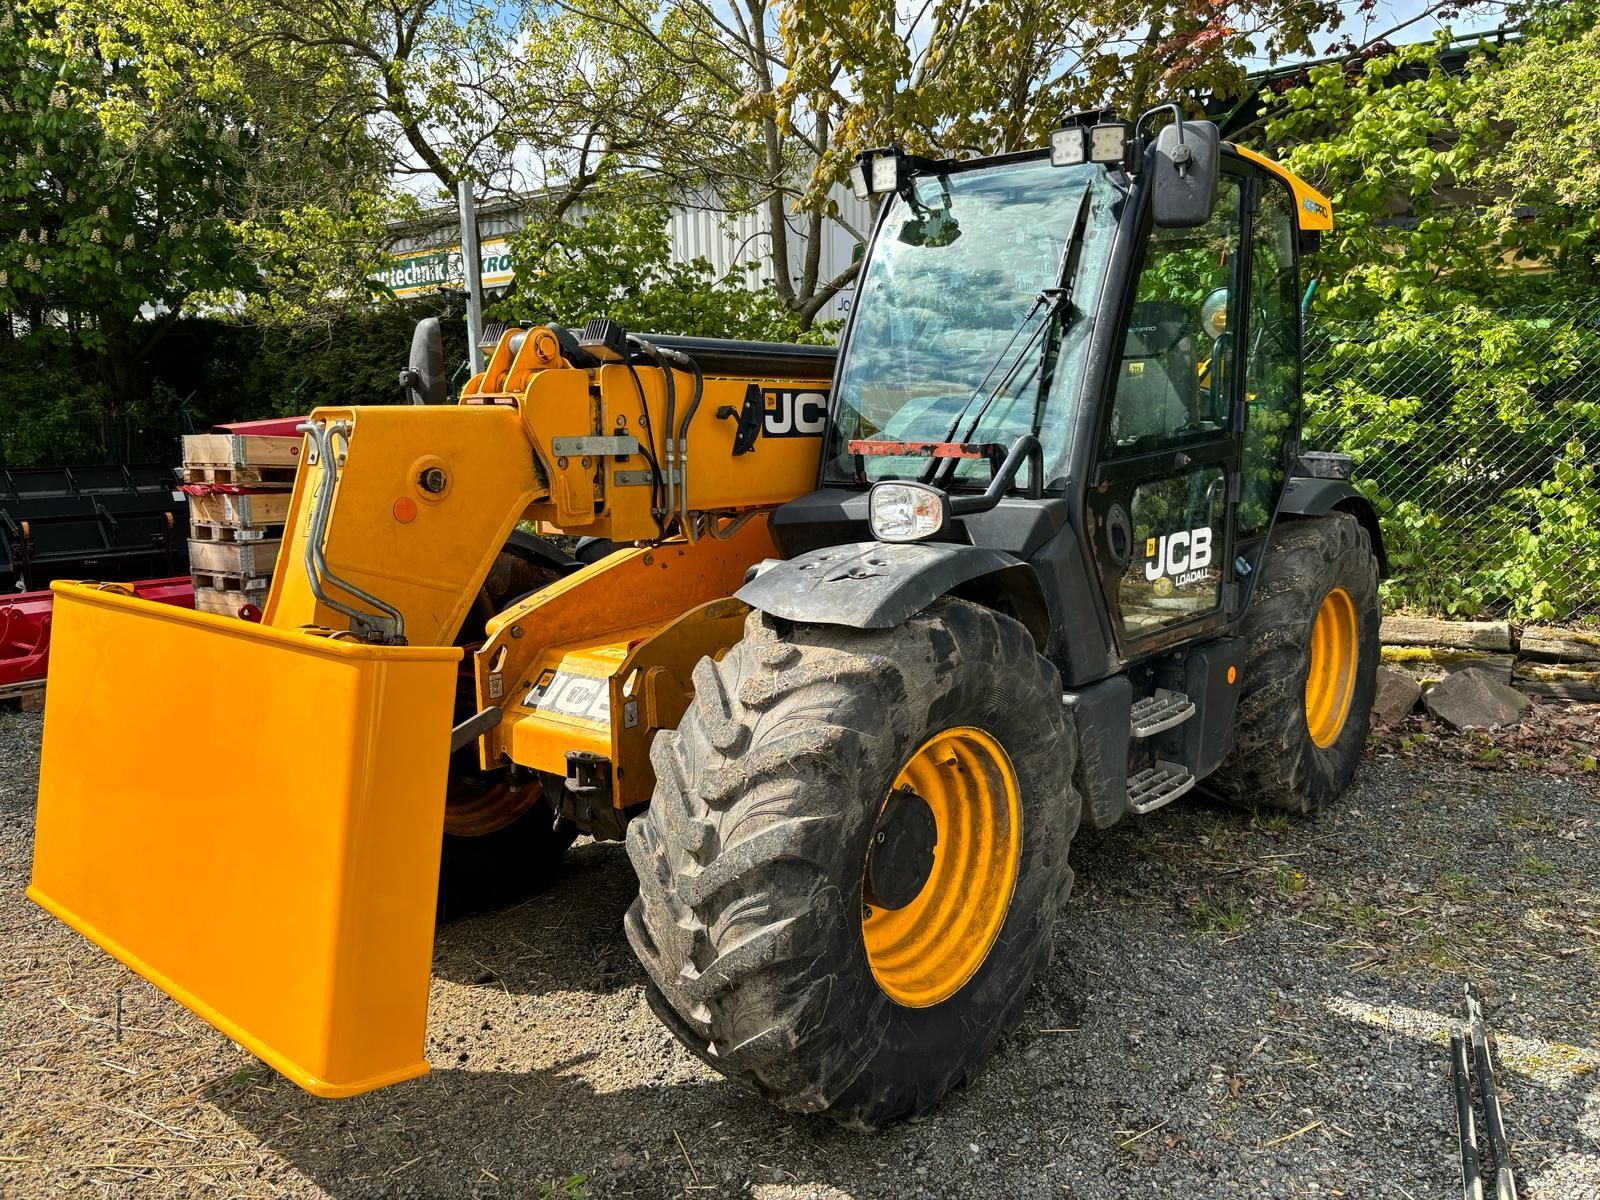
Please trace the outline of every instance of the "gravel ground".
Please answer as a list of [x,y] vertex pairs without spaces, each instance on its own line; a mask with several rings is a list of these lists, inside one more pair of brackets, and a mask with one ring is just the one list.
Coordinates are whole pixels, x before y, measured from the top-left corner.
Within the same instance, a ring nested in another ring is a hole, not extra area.
[[0,1195],[307,1197],[946,1197],[1459,1196],[1443,1029],[1467,977],[1482,986],[1498,1041],[1505,1110],[1525,1198],[1600,1197],[1600,802],[1595,775],[1482,769],[1374,751],[1336,812],[1295,824],[1192,802],[1078,840],[1079,887],[1058,925],[1056,963],[1036,985],[1025,1021],[979,1080],[924,1121],[866,1137],[772,1110],[703,1068],[654,1022],[620,927],[633,879],[621,848],[582,843],[554,890],[510,910],[444,927],[437,937],[427,1078],[348,1102],[310,1099],[25,900],[40,719],[0,712]]

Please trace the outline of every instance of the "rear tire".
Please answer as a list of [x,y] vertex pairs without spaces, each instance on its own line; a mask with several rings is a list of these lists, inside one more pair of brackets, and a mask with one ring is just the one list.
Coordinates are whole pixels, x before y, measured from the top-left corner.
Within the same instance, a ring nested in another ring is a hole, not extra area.
[[[930,1110],[947,1091],[969,1080],[1021,1016],[1032,977],[1050,959],[1053,920],[1073,881],[1066,855],[1081,809],[1070,782],[1076,743],[1062,704],[1058,676],[1018,622],[971,603],[946,598],[892,631],[790,624],[756,612],[722,662],[703,660],[694,671],[695,698],[677,731],[659,734],[651,752],[658,779],[651,808],[628,829],[627,848],[641,884],[625,930],[650,978],[649,1001],[669,1028],[709,1065],[790,1111],[820,1113],[859,1129]],[[915,791],[946,796],[939,854],[921,886],[951,896],[996,897],[1008,885],[1009,900],[937,908],[920,923],[931,959],[951,968],[926,991],[890,970],[880,923],[871,952],[865,930],[872,921],[924,912],[922,893],[867,913],[866,868],[891,792],[919,762],[933,761],[957,785],[949,792],[923,775]],[[941,882],[970,846],[1015,874],[985,890],[962,892]],[[1002,797],[1006,816],[987,825],[963,816]],[[962,943],[968,911],[984,914],[976,941]],[[972,949],[940,958],[945,935]]]
[[[534,775],[523,785],[528,793],[527,806],[507,824],[485,834],[474,836],[446,835],[443,840],[437,912],[440,920],[451,920],[517,903],[553,882],[560,872],[564,854],[576,837],[578,829],[565,822],[558,824],[541,776]],[[501,772],[477,772],[489,787],[505,787]],[[466,785],[457,777],[451,784],[452,799],[458,796]]]
[[[449,771],[437,911],[440,920],[449,920],[519,902],[551,882],[559,871],[561,859],[578,832],[571,825],[558,825],[542,778],[528,771],[514,775],[509,767],[481,770],[476,742],[451,756]],[[564,577],[571,570],[551,555],[553,548],[538,538],[515,531],[496,559],[484,583],[482,597],[466,619],[455,643],[468,649],[458,680],[455,721],[465,720],[477,710],[471,651],[483,640],[485,619]]]
[[1248,643],[1232,751],[1204,786],[1229,803],[1309,814],[1319,811],[1345,791],[1356,768],[1369,731],[1379,654],[1378,566],[1366,531],[1352,515],[1340,514],[1282,522],[1274,529],[1241,631]]

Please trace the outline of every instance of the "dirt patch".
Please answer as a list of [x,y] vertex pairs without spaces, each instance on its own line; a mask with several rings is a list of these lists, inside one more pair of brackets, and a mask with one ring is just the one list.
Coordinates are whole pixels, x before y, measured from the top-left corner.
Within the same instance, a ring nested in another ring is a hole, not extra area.
[[761,1200],[934,1196],[1439,1196],[1457,1188],[1443,1032],[1466,977],[1483,987],[1499,1042],[1507,1118],[1526,1198],[1600,1195],[1600,788],[1579,763],[1563,778],[1528,770],[1517,743],[1492,762],[1441,763],[1415,745],[1376,741],[1351,793],[1328,816],[1305,822],[1187,802],[1103,832],[1084,831],[1074,852],[1079,888],[1058,923],[1056,960],[1036,985],[1022,1027],[978,1080],[923,1121],[867,1137],[775,1111],[703,1068],[654,1021],[620,925],[634,882],[620,847],[580,843],[556,887],[517,908],[443,927],[437,937],[426,1078],[347,1102],[313,1100],[26,901],[39,718],[0,713],[0,1195],[281,1197],[755,1196]]

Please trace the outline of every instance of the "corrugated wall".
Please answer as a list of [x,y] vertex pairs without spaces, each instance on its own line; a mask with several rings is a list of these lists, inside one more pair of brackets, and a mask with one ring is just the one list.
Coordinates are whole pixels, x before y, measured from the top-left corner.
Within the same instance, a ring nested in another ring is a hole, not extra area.
[[[762,264],[762,269],[737,273],[752,288],[771,287],[769,225],[765,210],[730,213],[722,210],[714,196],[697,196],[672,208],[667,228],[675,260],[707,259],[719,277],[734,273],[737,268],[752,261]],[[819,279],[824,282],[848,267],[857,251],[857,239],[836,221],[828,220],[823,226]],[[457,244],[453,220],[443,213],[438,233],[402,238],[395,247],[395,254],[416,254]],[[501,205],[480,213],[480,241],[512,236],[524,224],[520,213]],[[869,232],[872,218],[870,205],[855,198],[847,189],[835,186],[832,195],[843,218],[864,236]],[[786,220],[790,230],[789,251],[791,276],[798,281],[805,255],[805,217],[791,214]],[[853,289],[845,289],[818,315],[821,320],[840,318],[847,314]],[[568,217],[574,221],[590,214],[581,200],[569,210]]]

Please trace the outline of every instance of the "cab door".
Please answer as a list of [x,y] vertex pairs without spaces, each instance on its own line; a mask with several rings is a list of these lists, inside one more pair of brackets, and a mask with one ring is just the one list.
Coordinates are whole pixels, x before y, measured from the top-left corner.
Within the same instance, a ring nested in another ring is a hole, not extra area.
[[1240,431],[1243,425],[1239,310],[1247,281],[1244,248],[1249,182],[1244,174],[1225,171],[1219,180],[1218,199],[1209,222],[1197,228],[1147,228],[1129,297],[1124,299],[1124,335],[1110,368],[1088,498],[1096,563],[1123,658],[1134,658],[1227,624],[1235,604],[1234,519],[1240,492]]

